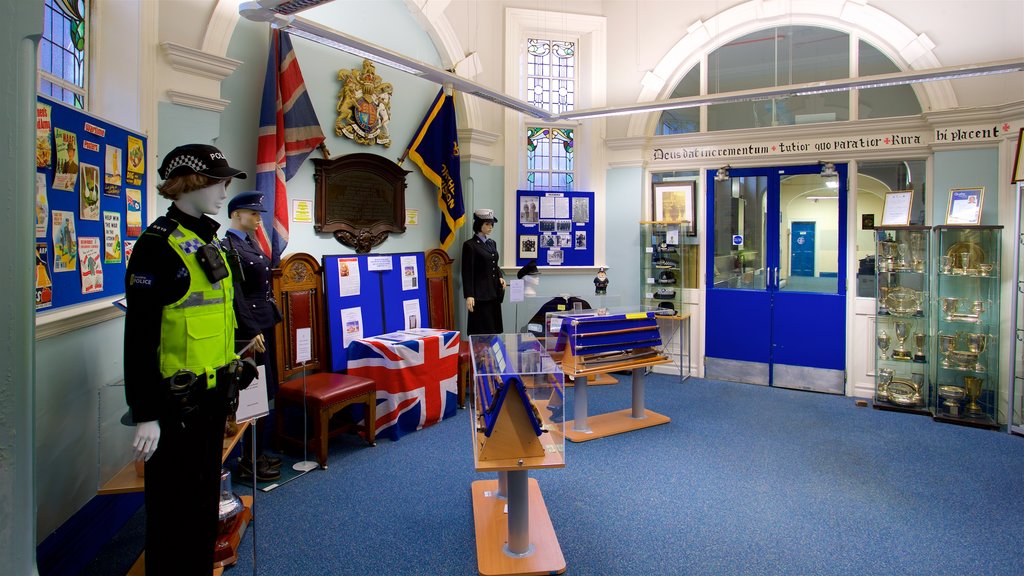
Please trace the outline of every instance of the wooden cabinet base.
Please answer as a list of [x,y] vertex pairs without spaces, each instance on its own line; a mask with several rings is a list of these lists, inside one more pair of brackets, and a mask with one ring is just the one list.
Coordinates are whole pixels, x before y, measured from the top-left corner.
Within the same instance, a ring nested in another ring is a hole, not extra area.
[[473,507],[479,575],[486,576],[562,574],[566,569],[566,563],[549,516],[537,481],[531,477],[528,481],[529,507],[529,540],[533,551],[527,556],[519,558],[508,555],[504,550],[508,540],[508,517],[505,511],[506,500],[497,498],[498,480],[480,480],[472,483]]
[[573,429],[573,421],[565,422],[565,437],[573,442],[582,442],[626,432],[655,426],[671,422],[670,417],[645,409],[645,418],[632,418],[632,408],[618,411],[588,417],[587,422],[590,428],[589,432],[578,431]]

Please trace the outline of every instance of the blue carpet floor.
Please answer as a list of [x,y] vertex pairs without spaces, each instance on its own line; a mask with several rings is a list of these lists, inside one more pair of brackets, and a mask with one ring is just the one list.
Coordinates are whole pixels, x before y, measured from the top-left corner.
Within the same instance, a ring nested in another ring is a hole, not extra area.
[[[530,473],[539,483],[569,570],[572,575],[792,574],[798,575],[1024,574],[1024,439],[1003,433],[937,423],[926,417],[856,407],[851,398],[694,379],[680,384],[677,378],[651,374],[646,379],[646,407],[673,418],[670,424],[579,444],[566,444],[566,468]],[[258,574],[277,576],[319,574],[470,575],[477,574],[470,483],[495,476],[474,473],[468,409],[454,417],[394,442],[382,439],[374,449],[355,439],[333,440],[328,469],[316,471],[256,498]],[[590,389],[590,410],[593,415],[629,407],[629,378],[621,384]],[[253,530],[243,538],[240,561],[226,573],[235,576],[252,573]]]

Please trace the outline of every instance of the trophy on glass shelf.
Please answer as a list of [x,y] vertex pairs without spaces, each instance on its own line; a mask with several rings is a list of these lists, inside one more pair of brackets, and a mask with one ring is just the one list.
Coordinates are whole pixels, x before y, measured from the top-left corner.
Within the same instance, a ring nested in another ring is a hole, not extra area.
[[989,338],[989,334],[977,333],[968,333],[966,337],[968,349],[975,357],[975,364],[972,368],[978,372],[984,372],[986,369],[984,365],[980,362],[981,355],[986,348]]
[[962,269],[962,275],[968,275],[970,260],[971,253],[969,251],[965,251],[960,253]]
[[943,255],[941,258],[941,267],[942,273],[947,275],[952,273],[952,257],[948,255]]
[[911,355],[904,345],[908,337],[908,323],[901,321],[894,322],[895,333],[897,342],[897,347],[893,352],[891,358],[894,360],[902,360],[907,361],[911,360]]
[[945,368],[951,368],[950,356],[954,349],[956,344],[956,336],[949,334],[939,334],[939,352],[943,355],[942,366]]
[[982,391],[983,378],[972,376],[964,376],[964,387],[968,403],[965,407],[967,414],[976,416],[984,414],[983,408],[977,401]]
[[887,351],[889,347],[891,342],[891,338],[885,330],[883,330],[877,335],[876,339],[878,348],[882,351],[882,357],[884,360],[887,356]]
[[977,300],[971,302],[970,312],[969,316],[973,321],[980,322],[981,320],[981,316],[985,311],[985,301]]
[[954,297],[944,297],[942,300],[942,310],[945,315],[945,320],[952,321],[956,315],[959,305],[959,299]]
[[878,370],[878,383],[876,387],[876,400],[887,402],[889,401],[888,386],[892,383],[894,376],[894,370],[886,368],[882,368]]
[[913,356],[913,361],[916,362],[922,363],[926,362],[926,356],[924,350],[927,336],[923,333],[914,333],[914,342],[917,350]]
[[922,250],[924,238],[922,234],[914,234],[911,238],[911,246],[912,266],[914,271],[923,272],[924,268],[923,254],[923,250]]
[[939,397],[943,398],[942,406],[945,408],[948,415],[954,417],[960,417],[960,403],[965,397],[965,391],[962,387],[947,385],[939,386],[938,393]]

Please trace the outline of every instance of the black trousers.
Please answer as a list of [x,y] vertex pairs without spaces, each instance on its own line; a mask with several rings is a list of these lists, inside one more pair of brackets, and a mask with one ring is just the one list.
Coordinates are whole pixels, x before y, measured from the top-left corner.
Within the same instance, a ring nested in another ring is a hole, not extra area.
[[222,392],[206,389],[196,410],[184,418],[164,418],[160,420],[161,431],[157,449],[145,466],[145,498],[146,514],[145,567],[147,576],[207,576],[212,572],[218,527],[219,486],[226,414]]
[[474,304],[474,311],[468,313],[467,330],[467,335],[503,334],[503,327],[501,311],[501,300],[490,300],[486,301],[476,300]]

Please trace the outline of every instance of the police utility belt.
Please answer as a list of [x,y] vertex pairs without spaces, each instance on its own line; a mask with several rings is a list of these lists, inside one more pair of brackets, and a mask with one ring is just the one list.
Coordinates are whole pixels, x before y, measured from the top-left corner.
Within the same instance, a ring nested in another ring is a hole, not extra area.
[[[207,374],[197,374],[191,370],[181,369],[162,381],[167,387],[173,412],[176,416],[187,416],[199,406],[204,395],[207,391]],[[216,389],[222,396],[226,407],[236,407],[239,390],[247,387],[257,375],[255,363],[250,359],[236,359],[216,369]]]

